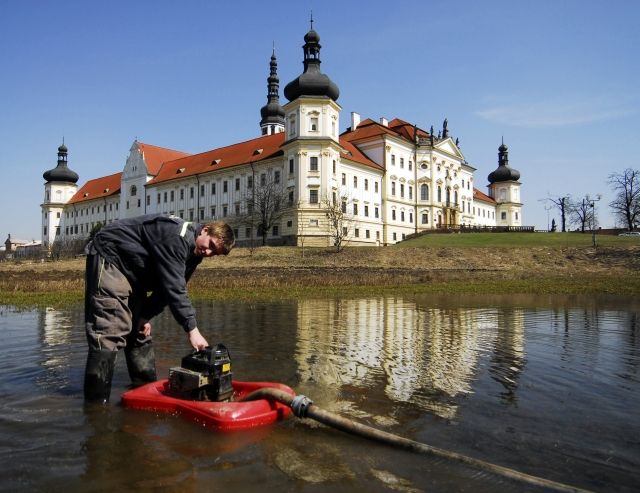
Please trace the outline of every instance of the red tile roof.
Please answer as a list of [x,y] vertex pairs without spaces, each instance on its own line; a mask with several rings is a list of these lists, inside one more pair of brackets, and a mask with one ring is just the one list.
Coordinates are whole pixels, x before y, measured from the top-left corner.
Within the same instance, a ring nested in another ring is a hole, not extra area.
[[230,168],[239,165],[262,161],[272,157],[283,155],[283,151],[279,148],[284,143],[285,133],[276,133],[236,144],[165,162],[153,179],[148,182],[149,185],[222,169]]
[[[387,134],[403,138],[411,142],[414,142],[414,126],[406,121],[396,118],[390,121],[387,127],[368,118],[359,123],[355,131],[350,130],[342,134],[341,137],[351,142],[363,140],[373,137]],[[415,130],[420,137],[430,137],[429,133],[421,129],[416,127]]]
[[474,200],[479,200],[493,204],[497,203],[494,199],[475,188],[473,188],[473,196]]
[[[166,162],[162,166],[153,179],[149,181],[148,186],[185,177],[256,162],[283,155],[281,147],[285,140],[285,133],[276,133],[236,144]],[[380,170],[380,166],[368,158],[350,142],[341,139],[340,143],[345,152],[341,153],[341,158],[350,160]]]
[[382,170],[384,168],[380,165],[379,165],[370,159],[364,154],[354,145],[346,139],[340,138],[340,143],[343,148],[345,152],[341,153],[341,158],[350,160],[374,168],[378,170]]
[[68,202],[68,204],[72,204],[111,196],[119,193],[120,191],[122,172],[111,175],[90,180],[81,187]]
[[163,163],[184,157],[189,156],[189,153],[173,150],[139,142],[137,142],[147,166],[148,174],[156,176]]

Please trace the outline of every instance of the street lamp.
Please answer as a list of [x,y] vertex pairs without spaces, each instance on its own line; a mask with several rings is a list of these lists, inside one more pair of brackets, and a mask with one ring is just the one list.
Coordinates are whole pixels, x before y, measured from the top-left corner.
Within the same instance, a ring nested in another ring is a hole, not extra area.
[[594,248],[597,246],[596,241],[596,235],[595,228],[596,224],[595,217],[596,219],[595,210],[595,202],[601,200],[601,195],[597,194],[595,198],[591,198],[587,194],[586,199],[592,209],[592,214],[591,219],[592,225],[591,230],[592,228],[592,242]]

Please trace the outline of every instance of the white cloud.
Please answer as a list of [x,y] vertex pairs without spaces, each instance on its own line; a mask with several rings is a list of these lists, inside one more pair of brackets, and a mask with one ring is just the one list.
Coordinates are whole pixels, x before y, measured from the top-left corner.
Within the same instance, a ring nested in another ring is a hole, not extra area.
[[563,101],[519,102],[497,104],[475,112],[476,115],[486,120],[503,125],[527,127],[572,126],[619,118],[637,113],[635,101],[614,101],[601,98],[594,98],[590,100]]

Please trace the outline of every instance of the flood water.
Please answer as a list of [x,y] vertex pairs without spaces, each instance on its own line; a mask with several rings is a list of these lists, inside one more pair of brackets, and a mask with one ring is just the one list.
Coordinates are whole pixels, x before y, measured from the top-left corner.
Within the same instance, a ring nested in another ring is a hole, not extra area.
[[[620,298],[507,296],[404,297],[382,296],[368,298],[324,299],[268,303],[209,302],[197,304],[199,325],[210,343],[224,342],[231,351],[235,379],[281,382],[310,397],[319,407],[398,435],[545,478],[596,491],[640,491],[640,301]],[[256,431],[226,434],[217,433],[175,416],[123,409],[118,400],[129,384],[123,357],[118,360],[110,405],[102,410],[85,410],[81,391],[86,351],[81,309],[20,311],[0,306],[0,491],[262,491],[311,492],[443,491],[496,492],[541,491],[530,487],[442,459],[402,451],[296,418]],[[167,312],[153,322],[159,376],[164,378],[189,350],[186,337]]]

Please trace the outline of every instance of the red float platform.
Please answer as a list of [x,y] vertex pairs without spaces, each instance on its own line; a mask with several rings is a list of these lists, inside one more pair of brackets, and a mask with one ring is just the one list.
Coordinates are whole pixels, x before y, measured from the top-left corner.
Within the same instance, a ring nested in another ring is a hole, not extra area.
[[156,381],[126,392],[122,396],[122,404],[127,408],[151,411],[171,413],[181,415],[207,427],[221,431],[232,431],[268,425],[288,417],[291,413],[291,409],[283,404],[265,399],[243,402],[237,402],[247,395],[258,389],[267,387],[279,389],[293,396],[295,392],[289,387],[283,384],[267,382],[248,382],[232,381],[234,392],[232,402],[217,402],[188,400],[175,397],[168,392],[168,379]]

